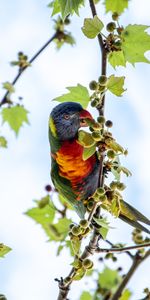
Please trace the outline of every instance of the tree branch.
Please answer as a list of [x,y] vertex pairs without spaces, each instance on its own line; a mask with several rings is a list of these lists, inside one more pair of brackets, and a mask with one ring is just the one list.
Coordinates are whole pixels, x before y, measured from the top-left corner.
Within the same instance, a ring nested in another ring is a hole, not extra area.
[[140,252],[137,252],[135,256],[132,264],[129,270],[123,279],[118,288],[112,297],[111,300],[118,300],[120,297],[124,289],[128,283],[131,278],[138,267],[144,260],[150,256],[150,251],[149,249],[143,257],[138,253]]
[[117,253],[122,252],[126,252],[130,250],[139,249],[145,248],[146,247],[150,247],[150,242],[148,243],[137,245],[135,245],[126,247],[118,248],[120,247],[113,248],[107,249],[109,248],[99,248],[99,246],[96,250],[97,253],[101,253],[103,252],[108,253],[119,252]]
[[[95,253],[98,246],[98,242],[101,236],[97,228],[93,226],[94,227],[93,232],[93,234],[90,240],[88,245],[85,248],[82,254],[79,258],[81,261],[87,258]],[[73,278],[76,274],[77,271],[73,267],[70,272],[69,276],[64,279],[58,280],[59,284],[59,294],[57,300],[66,300]],[[105,75],[106,73],[107,59],[107,54],[103,40],[101,34],[98,34],[98,40],[100,48],[100,50],[102,54],[101,75]],[[103,166],[104,161],[105,153],[101,153],[100,163],[99,170],[99,178],[98,187],[102,187],[104,183],[104,179]],[[90,222],[92,223],[93,216],[99,217],[100,215],[100,207],[98,203],[95,203],[92,210],[89,215],[88,220],[90,224]],[[103,96],[102,103],[100,107],[97,107],[99,114],[100,115],[104,115],[105,96]],[[89,2],[91,10],[93,17],[97,15],[95,5],[93,0],[89,0]],[[67,279],[67,278],[71,280],[66,284],[65,283]]]
[[[125,253],[132,259],[134,259],[134,255],[131,254],[130,251],[126,251]],[[110,246],[114,247],[113,242],[112,244],[109,240],[105,240],[105,242],[107,242]]]
[[[37,51],[29,61],[29,65],[35,61],[36,59],[55,38],[59,38],[60,32],[61,31],[56,31],[52,37]],[[28,67],[29,66],[25,66],[24,68],[19,69],[19,70],[13,81],[10,83],[14,86],[15,84],[23,73]],[[9,92],[8,90],[4,95],[0,103],[0,107],[1,106],[5,104],[8,103],[7,96],[8,98]]]

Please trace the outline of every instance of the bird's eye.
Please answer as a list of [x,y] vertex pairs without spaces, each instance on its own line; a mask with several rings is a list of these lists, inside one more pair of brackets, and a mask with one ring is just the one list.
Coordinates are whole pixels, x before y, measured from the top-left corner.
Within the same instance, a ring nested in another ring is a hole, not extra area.
[[65,117],[63,118],[67,120],[71,117],[70,116],[66,114],[67,115],[62,116]]

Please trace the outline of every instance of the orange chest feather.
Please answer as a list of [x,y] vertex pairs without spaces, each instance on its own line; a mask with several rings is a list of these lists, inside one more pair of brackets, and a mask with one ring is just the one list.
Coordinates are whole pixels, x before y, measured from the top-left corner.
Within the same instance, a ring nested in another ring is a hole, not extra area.
[[56,158],[55,158],[59,167],[59,174],[67,179],[71,182],[73,186],[80,182],[86,177],[90,174],[93,169],[94,165],[96,161],[95,155],[84,161],[82,158],[83,151],[83,147],[74,140],[72,141],[64,141],[60,149],[56,154]]

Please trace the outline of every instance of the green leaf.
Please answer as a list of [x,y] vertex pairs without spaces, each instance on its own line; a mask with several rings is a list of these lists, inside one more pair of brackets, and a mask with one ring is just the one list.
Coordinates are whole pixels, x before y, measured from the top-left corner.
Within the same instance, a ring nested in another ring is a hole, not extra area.
[[111,290],[115,288],[118,284],[120,282],[121,278],[116,270],[113,270],[107,267],[103,270],[103,272],[99,274],[99,283],[101,287],[102,288]]
[[95,142],[91,134],[83,130],[80,130],[78,134],[78,139],[79,145],[80,143],[83,147],[87,148],[89,148],[94,145],[95,145]]
[[124,66],[126,66],[126,63],[123,51],[121,50],[119,51],[114,51],[109,53],[108,58],[109,63],[115,68],[117,66],[121,66],[119,65]]
[[67,88],[69,91],[70,92],[54,99],[53,100],[60,102],[64,102],[68,101],[73,102],[78,102],[85,108],[86,108],[90,100],[89,92],[88,92],[87,88],[81,85],[82,84],[77,84],[77,86],[73,87],[67,87]]
[[112,12],[116,12],[120,14],[124,12],[123,11],[126,9],[124,8],[128,8],[128,2],[129,0],[105,0],[106,12],[110,11]]
[[125,78],[124,76],[120,77],[116,77],[113,75],[111,75],[108,79],[107,88],[109,91],[117,96],[122,96],[122,93],[126,90],[123,87]]
[[7,140],[4,138],[6,137],[0,136],[0,147],[7,148]]
[[104,26],[101,20],[96,16],[93,17],[95,18],[85,18],[84,20],[84,24],[82,28],[82,30],[85,36],[91,39],[95,38],[100,32]]
[[52,1],[52,2],[48,4],[48,8],[49,7],[53,9],[51,16],[53,16],[61,11],[59,0],[54,0],[56,1]]
[[14,86],[9,82],[4,82],[3,84],[3,88],[7,90],[10,94],[15,92]]
[[80,300],[92,300],[92,296],[89,292],[85,291],[83,291],[80,297]]
[[132,294],[130,290],[129,289],[125,289],[122,294],[122,296],[118,299],[121,300],[129,300],[130,299]]
[[111,207],[110,208],[112,215],[115,215],[113,216],[118,217],[120,213],[120,201],[119,203],[118,199],[114,198],[111,202]]
[[114,140],[113,140],[109,142],[109,147],[113,150],[118,153],[119,152],[124,153],[124,148]]
[[60,8],[61,8],[61,12],[63,20],[66,19],[64,18],[70,14],[73,14],[75,12],[78,16],[79,14],[79,7],[84,4],[84,1],[82,0],[59,0]]
[[96,145],[94,145],[88,148],[84,148],[83,152],[83,156],[82,157],[84,161],[91,157],[96,151]]
[[3,122],[3,123],[6,122],[8,123],[11,129],[15,131],[15,132],[17,136],[20,129],[23,124],[24,123],[25,123],[29,124],[28,117],[27,118],[28,111],[22,106],[16,105],[16,106],[5,108],[3,108],[2,113],[1,111]]
[[11,248],[1,243],[0,244],[0,258],[3,258],[6,254],[12,250]]
[[75,280],[81,280],[84,276],[86,274],[86,270],[83,268],[79,269],[78,269],[75,276],[72,278]]
[[130,170],[125,167],[121,166],[119,166],[119,171],[122,171],[127,177],[132,176],[132,174]]
[[150,62],[144,55],[146,51],[150,50],[150,35],[145,32],[145,30],[149,28],[149,26],[141,25],[128,25],[124,30],[121,35],[123,40],[122,43],[122,47],[124,54],[126,62],[127,61],[134,65],[135,63],[139,62],[143,62],[150,63]]
[[106,218],[100,218],[100,219],[93,217],[93,218],[97,224],[104,228],[109,229],[110,227],[109,228],[109,223]]
[[107,236],[109,229],[102,227],[99,229],[100,234],[101,234],[103,239],[105,240]]
[[79,238],[74,236],[72,240],[71,238],[71,242],[74,253],[74,255],[78,255],[80,250],[81,243],[81,239],[80,241]]

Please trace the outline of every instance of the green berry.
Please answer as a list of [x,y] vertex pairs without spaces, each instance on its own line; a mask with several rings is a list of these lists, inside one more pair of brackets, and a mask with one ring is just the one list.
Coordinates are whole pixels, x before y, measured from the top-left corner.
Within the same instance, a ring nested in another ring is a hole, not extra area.
[[113,122],[111,120],[107,120],[105,123],[105,126],[109,128],[111,128],[113,126]]
[[119,182],[117,184],[117,189],[121,191],[123,191],[126,187],[127,186],[123,183]]
[[98,80],[101,86],[106,86],[107,82],[107,77],[105,75],[101,75]]
[[107,200],[107,196],[104,194],[100,196],[100,200],[101,202],[105,202]]
[[96,122],[93,124],[93,128],[95,131],[99,131],[101,128],[100,124]]
[[102,196],[100,195],[104,195],[105,191],[104,188],[100,187],[98,189],[97,187],[96,193],[97,191],[98,195]]
[[115,21],[117,21],[119,17],[119,14],[116,12],[115,11],[112,15],[112,19]]
[[94,80],[89,83],[89,88],[92,90],[96,90],[97,88],[97,82]]
[[112,258],[113,262],[116,262],[117,261],[117,257],[113,256]]
[[89,224],[87,220],[83,219],[79,221],[81,222],[79,223],[82,228],[86,229],[87,228]]
[[77,236],[81,234],[82,230],[80,226],[75,226],[75,224],[72,228],[72,234],[75,236]]
[[111,22],[107,24],[106,28],[108,32],[113,32],[116,28],[116,24],[113,22]]
[[92,131],[92,136],[95,141],[100,141],[102,139],[102,135],[98,132],[94,131],[93,133]]
[[96,107],[97,106],[99,102],[95,99],[91,101],[91,105],[92,107]]
[[107,153],[107,157],[110,159],[114,159],[116,154],[115,154],[114,150],[108,150]]
[[87,208],[90,212],[92,210],[94,203],[94,201],[89,201],[87,205]]
[[103,116],[99,116],[97,119],[98,123],[103,124],[105,123],[105,117]]
[[106,87],[103,85],[99,84],[98,89],[100,92],[106,91],[105,90]]
[[113,181],[110,183],[110,187],[113,191],[114,190],[117,188],[117,182]]
[[93,267],[93,262],[89,259],[84,259],[83,262],[83,266],[84,268],[89,270],[90,269]]

